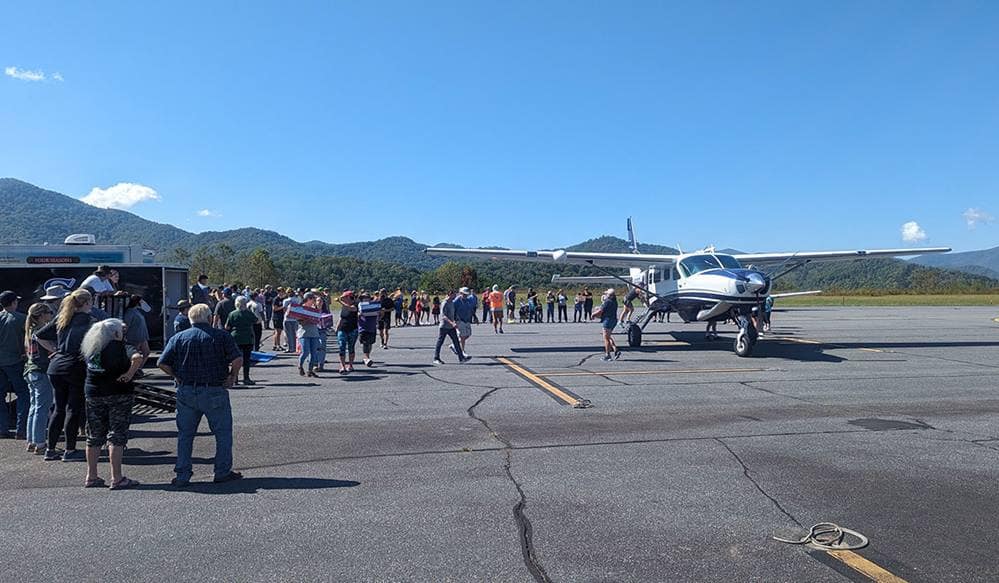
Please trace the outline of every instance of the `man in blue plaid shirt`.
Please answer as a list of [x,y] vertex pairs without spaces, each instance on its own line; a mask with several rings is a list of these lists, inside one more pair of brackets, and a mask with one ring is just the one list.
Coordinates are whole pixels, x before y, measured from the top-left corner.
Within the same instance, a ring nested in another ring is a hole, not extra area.
[[192,307],[188,315],[193,327],[172,336],[158,361],[158,367],[174,379],[177,385],[176,421],[178,429],[178,452],[173,485],[186,488],[193,474],[192,463],[193,441],[202,417],[206,417],[216,442],[216,451],[214,467],[214,482],[220,483],[243,478],[240,473],[232,471],[232,411],[227,389],[233,386],[242,365],[242,354],[229,332],[211,327],[212,312],[204,303]]

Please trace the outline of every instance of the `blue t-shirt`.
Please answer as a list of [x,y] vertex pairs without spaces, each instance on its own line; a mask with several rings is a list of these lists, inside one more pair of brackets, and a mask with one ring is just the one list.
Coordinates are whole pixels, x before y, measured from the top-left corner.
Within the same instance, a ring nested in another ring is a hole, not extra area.
[[603,302],[600,309],[601,311],[601,322],[617,321],[617,311],[618,305],[615,297],[611,296]]
[[469,296],[463,297],[459,296],[454,299],[455,313],[457,320],[464,322],[471,322],[477,307],[477,300],[475,296],[470,294]]

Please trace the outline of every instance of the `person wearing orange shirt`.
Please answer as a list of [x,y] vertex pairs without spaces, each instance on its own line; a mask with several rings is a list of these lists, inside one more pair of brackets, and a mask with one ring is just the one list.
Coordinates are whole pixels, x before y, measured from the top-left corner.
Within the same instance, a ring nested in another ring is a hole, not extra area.
[[493,285],[492,290],[489,294],[489,299],[488,303],[490,307],[492,320],[494,327],[494,333],[503,333],[503,325],[504,303],[504,294],[499,289],[499,285]]

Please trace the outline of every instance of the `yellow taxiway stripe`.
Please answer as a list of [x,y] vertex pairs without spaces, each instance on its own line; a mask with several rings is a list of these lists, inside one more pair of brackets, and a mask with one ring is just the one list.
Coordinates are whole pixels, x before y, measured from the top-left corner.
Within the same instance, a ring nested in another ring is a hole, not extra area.
[[672,369],[656,370],[634,371],[580,371],[566,372],[538,373],[538,376],[545,377],[576,376],[609,376],[632,375],[661,374],[684,374],[707,373],[731,373],[754,372],[763,372],[767,370],[763,368],[723,368],[719,369]]
[[906,581],[865,558],[852,551],[844,550],[831,550],[826,551],[828,555],[840,561],[854,570],[869,578],[876,583],[907,583]]
[[541,378],[535,374],[505,357],[496,357],[498,361],[505,365],[524,378],[562,402],[573,407],[579,407],[584,404],[581,400]]
[[885,351],[880,349],[866,348],[859,348],[859,350],[863,351],[879,353],[884,353]]

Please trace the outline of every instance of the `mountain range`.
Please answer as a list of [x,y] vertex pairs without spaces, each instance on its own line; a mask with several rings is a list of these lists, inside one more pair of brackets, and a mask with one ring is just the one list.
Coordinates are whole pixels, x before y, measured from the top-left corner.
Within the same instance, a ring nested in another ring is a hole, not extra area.
[[[139,244],[156,251],[161,261],[185,261],[199,250],[213,250],[224,246],[236,254],[248,254],[257,249],[264,249],[271,255],[289,262],[337,258],[349,258],[366,262],[388,262],[408,271],[410,281],[418,273],[437,269],[448,260],[422,253],[427,246],[458,247],[448,243],[427,245],[402,236],[390,237],[372,241],[337,244],[318,241],[298,242],[277,232],[254,228],[192,233],[171,225],[154,222],[125,211],[93,207],[71,197],[12,178],[0,178],[0,204],[5,210],[0,244],[18,244],[61,243],[67,235],[81,232],[92,233],[101,244]],[[821,287],[825,289],[903,289],[924,288],[928,285],[988,288],[999,287],[999,247],[987,250],[917,257],[910,262],[898,260],[879,260],[853,264],[807,266],[786,279],[796,287]],[[552,275],[550,266],[519,264],[499,269],[480,263],[475,265],[493,277],[516,278],[524,285],[541,285]],[[565,247],[569,250],[608,252],[629,252],[627,240],[612,236],[603,236]],[[654,244],[640,244],[640,252],[670,254],[678,252],[675,248]],[[564,273],[575,273],[579,269],[569,268]]]

